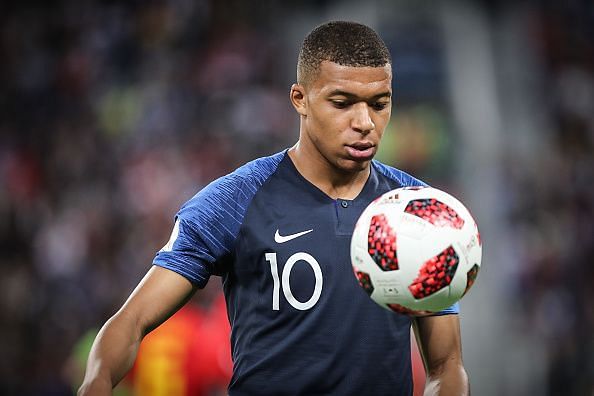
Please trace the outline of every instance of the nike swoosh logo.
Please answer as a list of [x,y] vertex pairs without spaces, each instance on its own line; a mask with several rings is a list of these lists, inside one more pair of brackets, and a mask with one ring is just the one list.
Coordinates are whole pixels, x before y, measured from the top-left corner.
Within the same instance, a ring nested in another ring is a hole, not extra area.
[[289,235],[283,236],[279,234],[279,230],[277,229],[275,233],[274,238],[275,242],[281,244],[309,233],[313,231],[313,229],[308,230]]

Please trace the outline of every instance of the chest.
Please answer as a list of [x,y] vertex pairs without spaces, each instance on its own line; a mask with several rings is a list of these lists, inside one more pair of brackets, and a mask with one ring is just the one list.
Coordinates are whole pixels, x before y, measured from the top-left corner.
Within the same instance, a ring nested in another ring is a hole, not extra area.
[[255,199],[250,207],[239,235],[233,271],[237,286],[252,290],[256,290],[264,305],[275,311],[286,307],[291,310],[307,311],[343,294],[359,290],[352,272],[350,260],[350,239],[357,219],[367,203],[342,200],[319,199],[310,196],[298,195],[298,191],[288,188],[281,191],[272,191]]

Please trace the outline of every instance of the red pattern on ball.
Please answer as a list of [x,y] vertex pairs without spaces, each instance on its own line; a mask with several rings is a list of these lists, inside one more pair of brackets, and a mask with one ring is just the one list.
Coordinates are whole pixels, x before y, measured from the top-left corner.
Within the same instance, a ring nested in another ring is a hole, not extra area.
[[408,288],[416,300],[420,299],[428,296],[436,292],[449,285],[455,274],[459,261],[459,256],[451,245],[440,253],[427,261],[421,267],[417,277]]
[[464,296],[472,286],[474,283],[478,274],[479,268],[478,264],[474,264],[472,268],[467,272],[467,284],[464,293],[461,295]]
[[368,252],[376,264],[384,271],[391,271],[399,269],[398,263],[396,241],[396,234],[392,228],[391,228],[385,215],[380,214],[372,217],[368,234]]
[[369,274],[365,273],[356,269],[354,271],[356,277],[359,284],[365,291],[368,295],[372,294],[374,290],[374,286],[372,284]]
[[419,199],[410,201],[405,208],[405,212],[412,214],[429,222],[438,227],[451,227],[456,229],[460,229],[464,226],[464,221],[455,210],[438,200],[433,198],[429,198],[425,199]]

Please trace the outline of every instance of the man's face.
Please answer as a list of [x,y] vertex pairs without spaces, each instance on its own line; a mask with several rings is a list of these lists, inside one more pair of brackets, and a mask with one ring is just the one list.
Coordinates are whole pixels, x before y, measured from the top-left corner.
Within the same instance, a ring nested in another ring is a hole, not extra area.
[[302,112],[298,110],[302,116],[302,142],[321,155],[319,159],[324,159],[339,171],[354,172],[366,169],[377,151],[379,143],[391,114],[391,66],[375,67],[354,67],[344,66],[331,62],[323,61],[317,77],[303,88],[304,96]]

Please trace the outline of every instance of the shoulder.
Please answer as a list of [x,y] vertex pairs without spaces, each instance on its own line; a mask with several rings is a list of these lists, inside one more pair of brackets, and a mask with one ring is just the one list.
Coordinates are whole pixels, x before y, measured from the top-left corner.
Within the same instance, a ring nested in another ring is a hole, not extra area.
[[276,170],[281,161],[286,155],[286,150],[266,157],[262,157],[249,162],[238,168],[233,172],[217,180],[211,184],[223,183],[227,182],[234,183],[239,183],[246,184],[257,187],[261,186]]
[[207,208],[213,205],[219,206],[223,204],[235,206],[237,205],[242,206],[252,198],[258,190],[275,171],[286,154],[286,150],[272,155],[256,159],[245,164],[234,171],[213,181],[201,190],[182,206],[180,213],[198,206]]
[[401,187],[428,186],[426,183],[418,179],[403,171],[391,166],[382,163],[376,160],[373,160],[372,163],[373,166],[379,174],[397,183]]
[[213,192],[225,187],[251,187],[258,188],[275,172],[278,166],[286,154],[286,150],[272,155],[259,158],[249,162],[238,168],[233,172],[219,178],[207,185],[201,192]]

